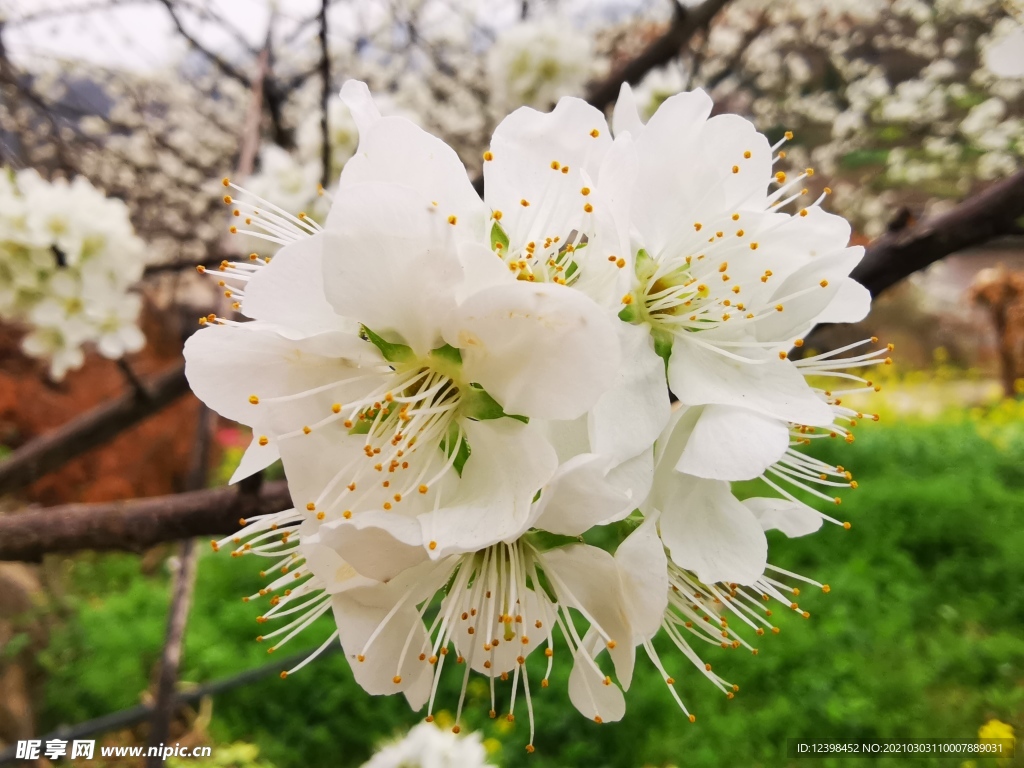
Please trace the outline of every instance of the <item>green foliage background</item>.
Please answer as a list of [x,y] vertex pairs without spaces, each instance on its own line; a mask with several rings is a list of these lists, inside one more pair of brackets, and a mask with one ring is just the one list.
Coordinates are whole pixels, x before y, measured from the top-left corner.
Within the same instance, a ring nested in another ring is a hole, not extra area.
[[[569,659],[557,657],[551,688],[540,690],[541,664],[531,674],[538,731],[535,755],[526,756],[527,717],[520,697],[515,724],[487,719],[488,695],[483,680],[472,682],[467,709],[468,726],[484,730],[495,763],[514,767],[681,765],[689,768],[786,765],[786,738],[853,739],[976,737],[979,726],[994,717],[1024,731],[1024,422],[1013,403],[987,414],[956,414],[936,422],[865,426],[852,446],[833,441],[817,447],[822,458],[854,469],[859,485],[836,511],[854,524],[849,532],[833,525],[803,540],[771,535],[772,563],[831,584],[831,594],[804,589],[799,600],[811,620],[777,609],[781,635],[759,638],[760,654],[713,648],[702,652],[718,673],[742,687],[734,700],[727,700],[677,654],[661,649],[677,688],[698,719],[693,725],[679,712],[654,669],[641,657],[623,723],[598,725],[582,718],[569,704],[565,688]],[[134,705],[147,684],[162,641],[168,596],[167,576],[144,577],[134,556],[77,558],[70,570],[73,609],[40,659],[47,669],[43,727],[71,723]],[[275,676],[215,697],[211,732],[218,743],[249,742],[259,746],[261,758],[279,767],[359,765],[381,741],[421,719],[398,697],[368,697],[355,684],[339,653],[316,662],[284,682]],[[205,682],[268,663],[265,646],[254,643],[256,606],[239,601],[259,584],[252,561],[211,554],[202,557],[183,665],[183,680]],[[461,674],[452,674],[438,697],[442,707],[454,710]],[[913,760],[912,766],[961,765],[963,761]],[[320,626],[308,635],[311,648],[331,630]],[[787,761],[808,768],[840,761]],[[278,653],[302,650],[295,644]]]

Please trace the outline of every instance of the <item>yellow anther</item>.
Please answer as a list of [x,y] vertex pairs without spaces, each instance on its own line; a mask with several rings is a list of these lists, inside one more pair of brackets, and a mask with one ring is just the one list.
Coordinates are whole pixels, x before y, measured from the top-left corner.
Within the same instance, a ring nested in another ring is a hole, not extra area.
[[805,173],[808,177],[813,176],[815,172],[813,168],[809,167],[805,169]]
[[775,306],[776,311],[781,312],[785,309],[784,308],[782,304],[779,304]]
[[352,514],[351,510],[345,510],[342,515],[344,519],[351,519],[352,515]]
[[756,242],[752,242],[749,246],[751,250],[757,250],[759,246],[760,245]]
[[580,191],[582,196],[588,196],[591,192],[590,188],[588,187],[582,187]]
[[794,136],[793,132],[789,131],[786,131],[784,135],[787,141],[788,140],[792,140]]
[[561,166],[561,165],[558,160],[553,160],[550,164],[550,168],[554,170],[559,170]]
[[617,267],[621,269],[625,267],[626,263],[625,259],[624,259],[620,257],[615,262]]
[[828,280],[824,279],[820,281],[819,285],[823,288],[824,288],[828,286]]
[[569,166],[565,165],[567,166],[562,166],[561,171],[562,174],[568,174],[569,170]]
[[778,354],[780,360],[784,360],[787,359],[787,352],[785,351],[780,351]]
[[722,262],[719,267],[718,270],[720,273],[724,273],[728,268],[728,262]]
[[454,215],[450,215],[447,220],[449,224],[454,225],[457,223],[457,217]]
[[702,224],[698,222],[697,221],[694,225],[695,231],[699,232],[702,228]]
[[248,399],[251,404],[256,405],[259,403],[259,397],[254,394],[250,395]]
[[589,135],[594,138],[596,138],[600,135],[600,131],[596,128],[591,130]]
[[775,178],[777,182],[781,184],[786,181],[786,172],[780,171],[775,174]]
[[631,304],[633,300],[632,294],[627,294],[621,298],[621,304],[627,305]]
[[496,221],[500,221],[503,215],[501,211],[499,210],[495,210],[492,215],[493,219]]
[[304,426],[302,429],[305,435],[306,434],[307,435],[311,433],[312,429],[308,426]]
[[584,206],[584,210],[586,213],[590,213],[593,211],[593,207],[590,203],[586,203]]
[[435,541],[430,541],[428,546],[431,551],[436,550],[437,546],[437,542]]
[[734,165],[733,167],[732,165],[732,173],[734,174],[738,174],[740,169],[738,165]]
[[520,204],[523,207],[527,207],[531,204],[525,199],[521,199]]
[[794,340],[793,345],[798,348],[803,346],[804,344],[804,340],[802,339],[798,339]]

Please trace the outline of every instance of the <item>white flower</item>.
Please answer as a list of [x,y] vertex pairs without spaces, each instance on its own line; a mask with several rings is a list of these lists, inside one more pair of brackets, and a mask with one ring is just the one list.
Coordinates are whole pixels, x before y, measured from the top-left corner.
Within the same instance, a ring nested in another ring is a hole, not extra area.
[[554,17],[515,24],[505,29],[487,53],[487,66],[493,96],[500,109],[506,111],[521,105],[546,108],[555,103],[562,95],[579,92],[591,73],[594,51],[589,37],[566,20]]
[[[196,334],[186,346],[187,372],[194,390],[219,413],[254,426],[254,441],[235,478],[273,462],[279,445],[291,480],[327,450],[333,462],[332,481],[316,488],[316,497],[296,501],[330,520],[350,517],[371,528],[378,519],[410,518],[420,532],[417,541],[434,558],[495,543],[517,529],[537,489],[551,477],[558,460],[539,429],[516,419],[576,418],[586,413],[612,384],[619,354],[613,319],[582,294],[562,286],[517,280],[489,248],[488,215],[452,150],[402,118],[379,118],[368,98],[353,109],[362,131],[359,153],[348,163],[326,227],[287,218],[275,212],[233,202],[286,246],[267,266],[223,270],[244,285],[231,291],[243,312],[258,322],[244,325],[225,320]],[[425,159],[426,167],[401,164],[403,151]],[[491,479],[509,473],[509,483],[494,483]]]
[[429,723],[422,723],[412,728],[402,739],[383,745],[362,768],[490,768],[491,764],[487,762],[487,754],[479,733],[471,733],[460,736],[448,733]]
[[69,183],[61,179],[50,184],[30,169],[5,176],[0,188],[0,255],[0,317],[29,327],[21,348],[31,356],[50,360],[50,377],[57,380],[84,363],[84,345],[93,344],[107,357],[116,358],[141,349],[145,340],[136,323],[141,301],[126,292],[142,275],[144,245],[134,234],[123,202],[105,198],[82,176]]
[[[766,467],[775,461],[790,423],[815,427],[831,426],[835,417],[828,403],[806,383],[800,369],[787,358],[787,350],[818,322],[847,322],[862,319],[871,304],[867,291],[847,276],[863,255],[863,248],[849,248],[850,224],[818,207],[822,197],[790,214],[781,211],[801,197],[800,188],[810,169],[791,179],[782,171],[772,174],[773,149],[748,121],[730,114],[709,118],[712,102],[702,91],[681,94],[666,101],[646,126],[641,123],[626,85],[615,111],[616,144],[622,143],[621,165],[632,168],[634,194],[625,194],[632,238],[626,273],[632,278],[622,299],[621,317],[650,329],[659,353],[667,358],[669,387],[685,406],[712,406],[706,418],[717,422],[693,433],[692,439],[710,438],[692,449],[696,461],[717,443],[742,440],[745,448],[730,461],[720,449],[704,462],[703,476],[734,480],[732,462],[762,461]],[[779,185],[774,192],[767,191],[770,181]]]

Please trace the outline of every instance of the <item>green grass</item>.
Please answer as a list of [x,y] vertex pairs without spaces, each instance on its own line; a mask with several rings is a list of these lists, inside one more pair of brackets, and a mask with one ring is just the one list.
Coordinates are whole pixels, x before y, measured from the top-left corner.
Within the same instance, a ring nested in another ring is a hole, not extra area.
[[[995,717],[1024,732],[1024,447],[1019,422],[994,430],[963,419],[944,423],[864,427],[853,446],[829,441],[818,455],[853,469],[861,487],[847,494],[840,511],[854,526],[848,531],[830,525],[814,536],[793,540],[771,535],[771,562],[831,584],[830,595],[807,589],[800,597],[801,607],[813,613],[810,621],[785,612],[780,635],[758,638],[760,654],[711,648],[705,656],[718,673],[742,687],[734,700],[726,700],[693,668],[663,647],[663,656],[697,722],[691,725],[680,713],[646,658],[640,658],[623,723],[596,725],[573,711],[564,689],[569,667],[556,663],[550,689],[533,686],[538,724],[537,753],[526,756],[526,712],[518,706],[516,724],[487,720],[488,696],[482,680],[471,685],[467,722],[502,744],[491,759],[504,765],[557,766],[685,765],[689,768],[785,765],[786,738],[850,739],[976,737],[978,726]],[[72,569],[73,612],[41,658],[48,670],[43,727],[79,720],[135,704],[146,687],[162,641],[168,592],[167,577],[141,577],[136,557],[79,558]],[[258,744],[261,757],[280,767],[360,765],[377,741],[419,720],[400,698],[367,697],[353,682],[343,658],[336,654],[283,681],[275,677],[217,696],[211,729],[218,742],[244,741]],[[257,580],[249,561],[208,554],[202,558],[183,665],[183,679],[194,682],[214,679],[267,663],[265,648],[254,643],[256,609],[237,598],[254,590]],[[449,677],[438,701],[453,710],[458,681]],[[843,763],[800,759],[789,763],[809,768]],[[960,765],[962,761],[913,760],[909,765]]]

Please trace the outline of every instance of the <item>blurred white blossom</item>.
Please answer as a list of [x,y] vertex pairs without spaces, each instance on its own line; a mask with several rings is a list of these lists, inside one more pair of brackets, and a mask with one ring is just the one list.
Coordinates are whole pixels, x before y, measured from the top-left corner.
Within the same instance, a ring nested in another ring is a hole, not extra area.
[[32,170],[16,172],[6,171],[0,177],[0,319],[29,328],[21,346],[26,354],[48,361],[50,376],[57,381],[84,362],[83,346],[92,343],[105,358],[116,359],[143,348],[145,340],[137,325],[142,299],[127,292],[143,273],[145,245],[135,234],[123,201],[107,198],[81,175],[70,183],[62,179],[49,183]]

